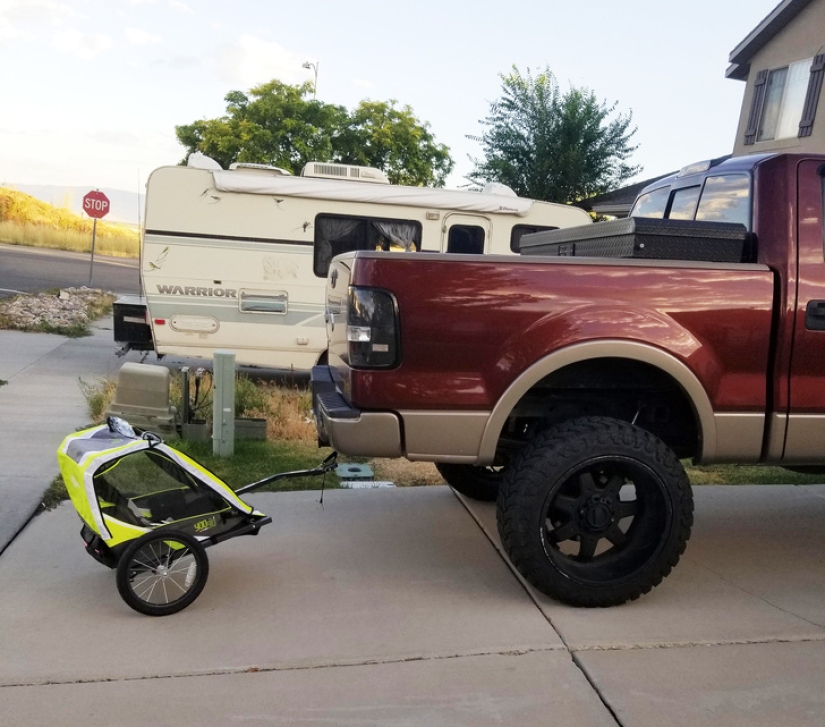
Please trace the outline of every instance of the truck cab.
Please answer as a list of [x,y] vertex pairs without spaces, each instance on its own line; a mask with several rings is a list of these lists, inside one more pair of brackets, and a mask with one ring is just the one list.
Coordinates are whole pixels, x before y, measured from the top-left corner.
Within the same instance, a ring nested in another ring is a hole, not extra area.
[[748,229],[752,230],[752,200],[753,170],[759,162],[776,155],[762,154],[745,157],[732,158],[727,156],[691,164],[684,167],[677,173],[658,180],[642,190],[633,205],[629,216],[664,219],[727,222],[744,224]]

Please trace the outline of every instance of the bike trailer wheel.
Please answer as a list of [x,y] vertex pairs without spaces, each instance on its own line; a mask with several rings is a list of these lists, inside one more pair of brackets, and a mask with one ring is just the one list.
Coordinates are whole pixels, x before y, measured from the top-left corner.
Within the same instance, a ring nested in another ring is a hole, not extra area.
[[129,545],[120,558],[117,568],[117,587],[122,598],[131,608],[146,615],[161,616],[175,613],[187,607],[199,596],[207,581],[209,568],[205,547],[192,536],[184,533],[159,530],[145,534]]

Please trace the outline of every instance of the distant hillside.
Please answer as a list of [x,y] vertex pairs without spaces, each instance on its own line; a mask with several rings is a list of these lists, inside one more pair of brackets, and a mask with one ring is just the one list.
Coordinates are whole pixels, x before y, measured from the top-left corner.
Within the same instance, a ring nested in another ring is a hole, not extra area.
[[[82,202],[84,195],[93,189],[89,187],[68,187],[48,185],[25,185],[7,184],[6,187],[22,192],[57,208],[65,209],[75,214],[86,218],[82,208]],[[145,195],[132,192],[104,187],[99,189],[109,198],[111,205],[109,214],[104,218],[106,222],[117,222],[126,224],[137,225],[142,221],[145,199]]]
[[[47,228],[63,232],[67,231],[91,233],[93,221],[85,215],[78,215],[63,207],[57,207],[17,190],[0,187],[0,223],[13,223],[24,226],[35,226],[39,228]],[[99,221],[97,228],[97,236],[122,236],[126,233],[137,238],[137,230],[109,220],[108,215],[105,221]]]

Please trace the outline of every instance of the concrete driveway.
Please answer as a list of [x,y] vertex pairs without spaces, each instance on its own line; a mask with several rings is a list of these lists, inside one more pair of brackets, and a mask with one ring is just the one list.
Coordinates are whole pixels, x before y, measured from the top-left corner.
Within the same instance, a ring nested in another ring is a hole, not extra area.
[[[77,516],[69,503],[36,516],[17,535],[18,521],[0,560],[0,723],[3,727],[145,725],[467,725],[686,726],[823,725],[825,714],[825,488],[814,486],[696,487],[695,530],[681,563],[659,588],[636,602],[608,610],[575,609],[558,604],[524,586],[500,552],[492,505],[464,501],[446,487],[327,491],[322,508],[316,492],[253,494],[248,500],[275,518],[257,537],[236,539],[209,549],[211,575],[202,596],[184,612],[163,619],[140,616],[119,599],[113,574],[83,552]],[[89,375],[117,370],[103,332],[81,342],[0,331],[0,377],[11,382],[0,389],[4,475],[0,482],[3,509],[24,495],[35,500],[57,472],[54,452],[63,435],[85,421],[84,402],[75,387],[79,367]],[[47,403],[37,391],[59,386],[67,394]]]

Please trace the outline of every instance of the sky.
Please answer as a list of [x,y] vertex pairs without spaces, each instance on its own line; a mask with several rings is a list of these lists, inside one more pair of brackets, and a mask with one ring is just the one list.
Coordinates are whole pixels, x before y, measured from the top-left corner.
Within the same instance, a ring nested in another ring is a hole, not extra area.
[[730,52],[776,5],[779,0],[694,0],[684,3],[643,0],[533,1],[441,0],[394,1],[168,0],[0,0],[0,186],[38,184],[142,191],[152,169],[180,162],[185,152],[175,138],[174,126],[223,115],[229,90],[246,90],[274,78],[293,85],[317,78],[317,99],[352,108],[365,99],[409,105],[420,122],[427,122],[437,142],[448,146],[457,165],[446,186],[460,187],[482,147],[466,135],[479,135],[490,105],[501,94],[501,76],[517,66],[522,72],[552,70],[564,91],[571,86],[591,88],[598,98],[633,116],[637,149],[631,161],[644,167],[637,181],[732,151],[745,83],[724,78]]

